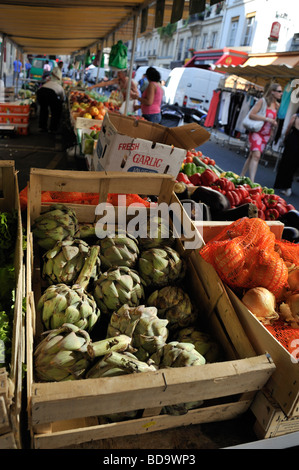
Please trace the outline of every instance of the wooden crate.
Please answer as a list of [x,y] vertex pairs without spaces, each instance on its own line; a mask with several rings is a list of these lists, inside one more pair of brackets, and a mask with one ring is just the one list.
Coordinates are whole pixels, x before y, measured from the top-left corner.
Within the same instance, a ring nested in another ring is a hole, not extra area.
[[[233,222],[225,221],[195,221],[194,224],[201,235],[205,243],[208,243],[212,238],[216,236],[225,228],[229,226]],[[281,239],[282,234],[284,226],[284,224],[278,221],[266,221],[266,222],[270,229],[275,235],[276,239]]]
[[[40,293],[40,265],[37,259],[30,229],[31,223],[41,212],[41,190],[60,191],[99,192],[99,201],[106,201],[108,193],[145,193],[159,196],[159,202],[173,203],[178,201],[173,191],[174,181],[170,176],[132,173],[77,172],[31,169],[30,177],[28,207],[28,240],[30,247],[27,252],[27,384],[29,426],[33,448],[57,448],[89,441],[120,436],[141,434],[180,426],[232,419],[245,412],[249,407],[257,391],[263,388],[274,370],[274,364],[265,354],[257,356],[238,320],[221,281],[212,267],[207,265],[198,255],[197,250],[186,250],[182,240],[177,240],[177,248],[187,261],[191,292],[201,306],[201,313],[214,337],[219,341],[227,357],[227,361],[196,367],[158,370],[154,372],[115,377],[55,383],[38,383],[34,381],[33,351],[41,330],[40,319],[36,317],[35,305]],[[159,414],[163,406],[194,400],[204,400],[203,406],[184,415],[174,416]],[[136,410],[143,410],[140,418],[116,423],[102,424],[98,417],[108,413]],[[69,205],[76,210],[80,222],[95,222],[95,206]],[[191,224],[201,246],[202,242],[195,227]]]
[[24,363],[24,324],[22,316],[22,303],[25,296],[25,284],[23,258],[22,223],[19,201],[19,194],[18,183],[13,161],[0,161],[0,186],[1,190],[0,203],[0,211],[8,211],[16,209],[18,214],[18,229],[15,251],[15,262],[16,284],[15,298],[14,321],[12,344],[12,356],[11,365],[9,371],[5,368],[0,369],[0,449],[21,448],[21,439],[20,420],[22,400],[22,363]]
[[259,391],[256,396],[251,407],[251,409],[256,418],[256,422],[254,426],[254,430],[258,438],[263,439],[271,438],[293,433],[299,431],[299,416],[287,417],[281,408],[273,398],[269,394],[267,391]]
[[266,387],[269,393],[281,408],[287,417],[299,416],[299,363],[294,358],[254,315],[250,312],[232,290],[226,287],[230,299],[241,322],[243,327],[256,350],[258,354],[269,353],[277,368],[268,382]]

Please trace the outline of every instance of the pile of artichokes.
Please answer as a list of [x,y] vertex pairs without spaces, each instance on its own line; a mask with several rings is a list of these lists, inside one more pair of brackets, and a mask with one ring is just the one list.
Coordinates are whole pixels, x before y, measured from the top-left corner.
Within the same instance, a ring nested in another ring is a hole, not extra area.
[[108,233],[105,238],[95,238],[91,224],[80,225],[74,211],[61,204],[50,206],[33,222],[33,236],[41,251],[41,267],[44,289],[37,303],[37,312],[44,326],[43,336],[34,351],[35,373],[37,381],[60,381],[113,376],[154,371],[160,368],[195,366],[219,360],[217,344],[208,334],[199,331],[200,313],[185,288],[186,262],[176,250],[172,233],[165,239],[167,228],[159,217],[156,221],[159,227],[158,236],[138,239],[123,231],[115,234]]

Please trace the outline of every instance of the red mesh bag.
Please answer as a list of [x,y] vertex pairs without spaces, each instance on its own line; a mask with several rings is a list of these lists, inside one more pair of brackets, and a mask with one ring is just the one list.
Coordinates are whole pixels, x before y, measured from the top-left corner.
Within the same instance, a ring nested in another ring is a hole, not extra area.
[[275,235],[271,232],[269,227],[266,222],[259,218],[241,218],[234,222],[224,229],[215,237],[206,244],[200,251],[201,256],[208,262],[213,265],[218,274],[223,281],[232,288],[237,290],[258,287],[265,287],[270,291],[278,298],[287,282],[288,272],[286,264],[276,249]]
[[299,244],[297,244],[284,240],[276,240],[275,244],[275,248],[276,250],[284,260],[286,262],[299,266]]

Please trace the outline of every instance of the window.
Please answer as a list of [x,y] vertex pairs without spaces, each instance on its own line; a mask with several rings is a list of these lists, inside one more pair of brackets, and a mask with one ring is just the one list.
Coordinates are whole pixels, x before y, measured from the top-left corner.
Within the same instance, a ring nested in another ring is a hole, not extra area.
[[253,33],[253,29],[255,20],[255,16],[251,15],[247,15],[245,25],[245,30],[243,40],[241,45],[244,46],[250,46],[251,44]]
[[235,46],[236,35],[237,33],[239,21],[239,17],[233,17],[231,21],[231,25],[228,38],[227,45],[228,47],[232,47]]
[[202,49],[205,49],[207,47],[208,35],[206,32],[204,35],[203,33],[202,45]]
[[184,39],[180,39],[178,52],[177,59],[177,60],[181,60],[182,56],[183,49]]
[[211,41],[211,45],[210,43],[211,48],[215,48],[216,47],[217,35],[217,30],[216,32],[212,32]]

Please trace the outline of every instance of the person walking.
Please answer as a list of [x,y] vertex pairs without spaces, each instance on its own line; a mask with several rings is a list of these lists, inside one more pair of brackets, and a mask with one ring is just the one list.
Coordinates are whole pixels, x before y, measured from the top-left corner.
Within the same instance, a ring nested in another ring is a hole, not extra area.
[[288,197],[292,195],[292,184],[295,173],[299,166],[299,108],[296,113],[292,116],[286,130],[284,141],[284,150],[280,161],[278,165],[276,177],[274,184],[274,189],[280,189],[282,194]]
[[32,66],[32,65],[29,59],[27,58],[25,65],[26,74],[26,78],[29,79],[30,77],[30,70]]
[[57,81],[50,79],[39,88],[36,94],[38,102],[40,108],[39,113],[39,125],[40,131],[47,132],[48,127],[49,109],[51,113],[50,126],[50,132],[56,132],[59,126],[60,121],[62,112],[63,103],[65,99],[65,94],[63,88]]
[[[247,172],[250,179],[254,182],[258,166],[261,156],[277,125],[276,116],[277,118],[277,111],[279,107],[279,103],[283,91],[280,85],[276,83],[271,83],[265,92],[263,98],[258,100],[251,110],[249,115],[250,119],[258,121],[264,121],[264,124],[259,132],[251,132],[248,137],[250,146],[249,155],[245,163],[240,176],[245,176]],[[265,116],[259,114],[262,108],[264,102],[263,99],[266,101],[267,107]]]
[[22,62],[17,58],[16,58],[13,63],[14,70],[13,71],[13,84],[14,86],[16,82],[18,82],[19,77],[22,70]]
[[161,82],[161,76],[159,72],[153,67],[149,67],[146,71],[146,77],[149,82],[141,97],[136,97],[139,102],[140,100],[140,105],[135,106],[135,110],[141,109],[142,115],[146,120],[156,123],[160,123],[162,118],[161,113],[161,105],[164,92],[160,82]]

